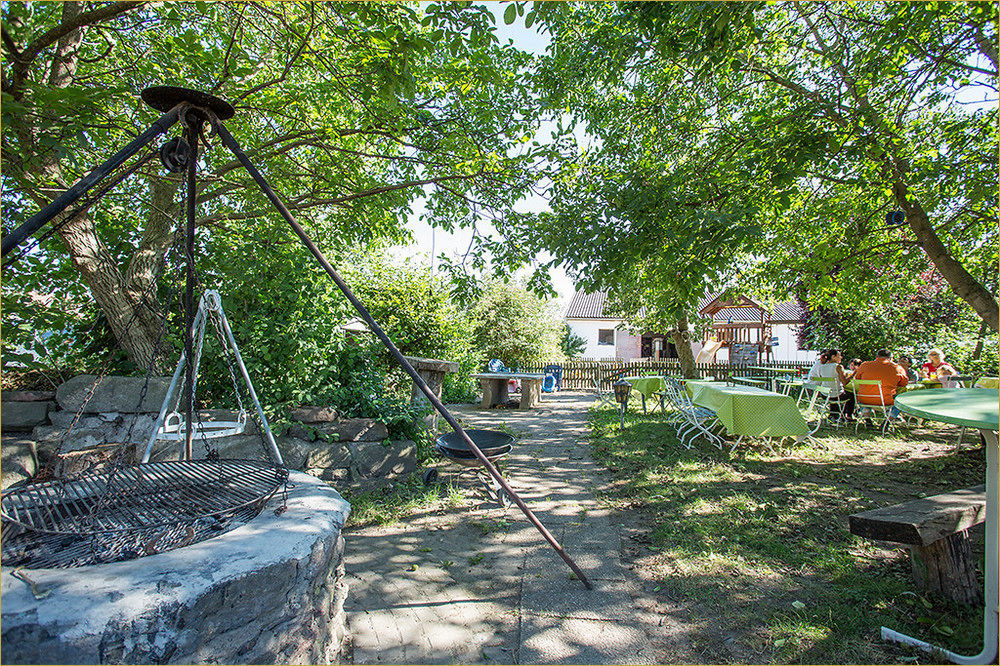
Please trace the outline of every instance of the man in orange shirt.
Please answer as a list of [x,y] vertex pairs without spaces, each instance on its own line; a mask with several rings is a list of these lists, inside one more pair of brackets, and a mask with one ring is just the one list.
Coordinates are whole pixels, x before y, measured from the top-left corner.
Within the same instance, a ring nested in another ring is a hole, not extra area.
[[863,405],[878,405],[883,404],[892,408],[888,411],[890,417],[898,416],[899,411],[894,405],[894,396],[898,388],[907,385],[909,380],[904,369],[891,361],[890,355],[887,349],[879,349],[874,360],[862,363],[853,377],[860,380],[878,380],[881,384],[881,402],[877,393],[859,390],[857,394],[857,401]]

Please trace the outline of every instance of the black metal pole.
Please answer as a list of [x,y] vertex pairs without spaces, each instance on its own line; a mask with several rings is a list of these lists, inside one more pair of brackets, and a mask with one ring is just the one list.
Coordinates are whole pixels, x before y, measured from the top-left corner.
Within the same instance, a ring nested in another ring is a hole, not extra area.
[[256,168],[221,122],[213,118],[213,124],[224,145],[230,149],[300,239],[385,346],[446,421],[465,442],[491,475],[510,496],[533,525],[576,575],[587,589],[592,589],[592,585],[581,570],[503,477],[496,468],[485,456],[413,367],[405,358],[380,326],[331,265],[320,250],[296,221],[264,177]]
[[186,428],[185,432],[184,459],[191,460],[193,456],[194,361],[193,352],[195,305],[194,299],[195,275],[195,256],[194,252],[197,184],[198,138],[201,128],[201,120],[192,113],[187,116],[189,124],[186,129],[187,140],[191,149],[187,171],[186,196],[186,229],[185,246],[186,268],[185,310],[186,322],[184,346],[186,356],[185,377],[185,394],[184,399]]
[[2,250],[0,256],[5,256],[22,243],[30,236],[76,201],[103,179],[158,136],[168,130],[178,120],[179,106],[163,114],[141,135],[109,159],[88,174],[20,226],[2,238]]

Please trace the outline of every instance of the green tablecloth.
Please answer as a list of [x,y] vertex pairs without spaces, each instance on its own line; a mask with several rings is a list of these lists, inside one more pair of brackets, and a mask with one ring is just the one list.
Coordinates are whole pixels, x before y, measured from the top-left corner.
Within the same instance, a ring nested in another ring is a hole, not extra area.
[[767,372],[779,374],[799,374],[800,370],[793,368],[768,367],[764,366],[749,366],[747,369],[762,372]]
[[729,386],[716,382],[696,382],[688,381],[687,386],[694,404],[715,411],[730,434],[760,437],[802,436],[809,432],[809,428],[792,397],[750,386]]
[[990,430],[1000,430],[1000,392],[996,389],[932,389],[908,392],[897,397],[895,404],[900,411],[916,417],[948,423],[961,426]]
[[664,377],[660,376],[636,376],[632,377],[623,377],[622,379],[632,384],[632,390],[636,391],[645,397],[649,397],[655,393],[664,391],[666,387],[666,383]]

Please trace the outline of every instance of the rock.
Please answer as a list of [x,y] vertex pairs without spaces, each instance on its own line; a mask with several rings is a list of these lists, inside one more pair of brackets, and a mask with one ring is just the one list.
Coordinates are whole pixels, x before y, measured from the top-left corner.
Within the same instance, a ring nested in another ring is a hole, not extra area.
[[335,421],[337,418],[337,412],[335,408],[331,407],[309,406],[302,406],[289,411],[289,419],[303,423],[319,423]]
[[[29,585],[11,575],[9,566],[0,571],[2,598],[2,635],[0,658],[4,663],[179,663],[273,663],[316,664],[339,663],[345,630],[343,606],[347,591],[343,561],[344,538],[340,534],[351,507],[332,487],[301,473],[292,472],[286,498],[280,491],[260,514],[249,523],[208,540],[134,560],[78,568],[33,570],[26,572],[44,598],[35,598]],[[284,502],[285,511],[274,513]]]
[[321,442],[308,443],[308,452],[305,457],[304,465],[305,469],[349,468],[352,457],[350,451],[344,444],[338,443]]
[[[118,414],[113,420],[107,421],[101,416],[82,417],[71,431],[67,432],[69,425],[36,426],[31,435],[37,442],[57,447],[64,452],[90,448],[108,443],[130,443],[139,446],[141,452],[145,448],[155,423],[155,416],[151,414]],[[68,420],[61,413],[57,412],[57,420],[61,425]],[[72,423],[72,416],[68,421]]]
[[6,402],[10,401],[17,402],[46,401],[51,401],[55,400],[56,395],[54,391],[3,391],[0,395],[2,395],[2,401]]
[[289,429],[289,434],[300,439],[311,441],[323,440],[344,442],[351,441],[382,441],[388,438],[388,429],[386,425],[373,419],[354,418],[352,419],[340,419],[335,421],[323,423],[319,422],[307,424],[294,424]]
[[[164,400],[170,381],[170,377],[151,377],[142,404],[137,403],[146,381],[146,377],[133,377],[105,376],[94,389],[93,396],[86,402],[85,413],[115,412],[128,413],[140,412],[149,413],[158,413]],[[56,399],[62,409],[75,413],[81,408],[97,378],[92,375],[80,375],[69,380],[58,387],[56,394]]]
[[307,474],[319,478],[336,487],[346,488],[351,485],[351,475],[350,470],[343,468],[310,468],[305,470]]
[[375,442],[363,442],[347,444],[351,454],[351,482],[363,490],[382,483],[385,479],[412,473],[417,467],[415,442],[405,440],[397,440],[386,445]]
[[3,401],[0,405],[0,428],[4,432],[30,432],[34,427],[47,422],[49,409],[54,406],[54,403],[37,401],[33,402],[25,402]]
[[339,442],[378,442],[388,438],[388,430],[386,425],[371,419],[340,419],[326,428],[320,428],[325,432],[337,433]]
[[26,438],[10,436],[4,436],[0,445],[0,490],[4,490],[13,484],[31,477],[37,472],[37,463],[34,442]]

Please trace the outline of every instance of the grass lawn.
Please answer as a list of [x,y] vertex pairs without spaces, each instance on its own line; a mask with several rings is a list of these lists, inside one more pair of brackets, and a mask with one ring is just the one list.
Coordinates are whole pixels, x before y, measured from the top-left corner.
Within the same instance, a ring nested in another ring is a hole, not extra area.
[[[691,638],[702,663],[940,663],[929,654],[879,639],[882,624],[964,654],[976,654],[982,646],[982,608],[964,608],[937,596],[921,595],[915,588],[905,550],[855,537],[848,532],[848,514],[983,483],[986,458],[975,433],[965,435],[966,450],[955,452],[958,428],[929,423],[920,428],[902,427],[886,438],[874,431],[820,429],[814,441],[774,452],[759,444],[743,445],[733,456],[699,440],[690,451],[682,447],[660,413],[644,415],[632,406],[624,432],[619,432],[617,410],[591,409],[590,420],[594,457],[608,468],[613,488],[604,498],[630,526],[631,537],[624,539],[625,557],[644,581],[647,591],[685,616],[685,624],[696,628]],[[973,548],[983,572],[982,525],[973,530]]]

